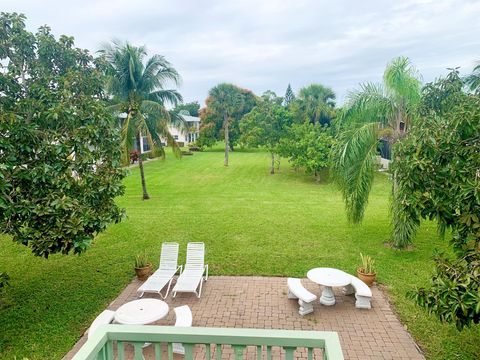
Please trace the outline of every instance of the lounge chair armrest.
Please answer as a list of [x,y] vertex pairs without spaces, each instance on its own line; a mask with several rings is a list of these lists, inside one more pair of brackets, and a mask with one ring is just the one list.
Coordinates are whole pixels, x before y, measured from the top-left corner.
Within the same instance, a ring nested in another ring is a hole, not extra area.
[[183,265],[179,265],[177,268],[175,274],[178,270],[180,275],[183,271]]
[[209,280],[208,279],[208,264],[206,264],[205,267],[205,272],[206,276],[205,277],[205,281]]

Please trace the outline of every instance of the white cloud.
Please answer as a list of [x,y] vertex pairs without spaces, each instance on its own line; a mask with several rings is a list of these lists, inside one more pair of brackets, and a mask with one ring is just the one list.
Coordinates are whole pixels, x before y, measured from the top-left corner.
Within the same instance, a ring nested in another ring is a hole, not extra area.
[[75,36],[77,45],[95,51],[101,43],[116,38],[146,45],[150,52],[164,54],[183,76],[183,85],[181,91],[186,99],[203,102],[210,87],[221,81],[232,82],[260,93],[269,88],[282,95],[289,82],[295,89],[313,82],[320,82],[334,88],[340,99],[360,82],[380,80],[386,63],[396,56],[409,56],[428,82],[444,73],[446,67],[461,66],[468,72],[476,60],[480,59],[480,42],[478,35],[480,28],[480,2],[461,0],[421,0],[395,1],[367,0],[360,2],[344,0],[332,2],[309,0],[178,1],[141,0],[134,2],[123,0],[112,1],[104,0],[64,1],[2,0],[3,11],[25,12],[30,30],[47,23],[55,33]]

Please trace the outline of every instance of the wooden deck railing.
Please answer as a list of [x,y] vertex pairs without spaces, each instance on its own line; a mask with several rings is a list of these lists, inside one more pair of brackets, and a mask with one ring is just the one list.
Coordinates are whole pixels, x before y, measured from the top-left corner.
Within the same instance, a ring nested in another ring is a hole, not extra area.
[[272,352],[278,355],[273,355],[273,359],[280,359],[293,360],[297,349],[302,352],[307,359],[312,359],[319,351],[314,349],[321,349],[320,353],[323,359],[336,360],[344,360],[337,332],[282,330],[256,329],[212,328],[194,327],[186,328],[166,326],[106,325],[99,327],[73,358],[73,360],[98,360],[125,359],[126,345],[130,343],[135,360],[143,360],[144,343],[152,343],[149,347],[153,347],[154,359],[173,359],[172,348],[172,343],[182,343],[185,350],[185,359],[189,360],[194,358],[194,348],[203,347],[202,351],[209,360],[213,354],[216,359],[222,359],[222,350],[230,346],[233,351],[232,358],[237,359],[244,359],[247,346],[254,349],[257,359],[272,359]]

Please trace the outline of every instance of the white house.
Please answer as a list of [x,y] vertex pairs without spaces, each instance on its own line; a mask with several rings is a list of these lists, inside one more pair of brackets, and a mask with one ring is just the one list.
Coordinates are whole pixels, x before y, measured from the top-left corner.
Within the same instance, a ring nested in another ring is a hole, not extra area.
[[[178,144],[181,146],[185,146],[196,141],[199,136],[200,122],[200,118],[180,113],[180,116],[182,116],[186,123],[186,130],[180,129],[174,126],[169,126],[170,133]],[[140,140],[141,149],[141,153],[149,152],[150,148],[147,141],[144,135]],[[166,140],[162,139],[163,144],[166,145]]]

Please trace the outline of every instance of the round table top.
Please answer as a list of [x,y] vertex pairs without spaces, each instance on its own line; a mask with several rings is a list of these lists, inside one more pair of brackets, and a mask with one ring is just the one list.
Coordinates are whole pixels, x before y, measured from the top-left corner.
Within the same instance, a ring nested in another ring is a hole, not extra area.
[[123,304],[115,313],[115,320],[117,323],[129,325],[143,325],[152,323],[165,317],[169,310],[168,304],[161,300],[155,299],[148,298],[144,299],[139,299]]
[[318,284],[325,286],[345,286],[351,283],[351,279],[350,275],[340,270],[332,268],[315,268],[308,271],[307,276],[310,280]]

